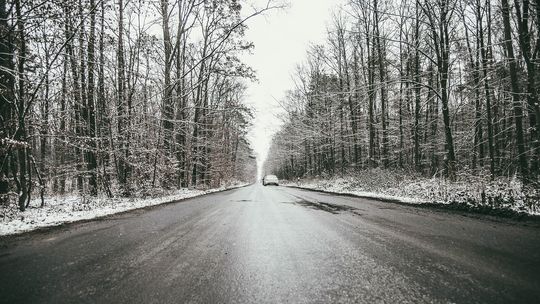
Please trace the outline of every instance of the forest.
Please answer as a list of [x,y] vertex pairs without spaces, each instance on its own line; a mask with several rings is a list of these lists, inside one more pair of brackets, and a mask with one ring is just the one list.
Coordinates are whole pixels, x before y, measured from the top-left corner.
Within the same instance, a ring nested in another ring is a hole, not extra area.
[[311,46],[303,63],[299,64],[294,76],[294,85],[281,105],[287,114],[281,130],[274,136],[265,171],[274,172],[285,179],[290,179],[370,174],[369,172],[400,172],[400,176],[434,177],[452,182],[466,176],[479,177],[487,181],[514,179],[533,188],[538,188],[540,153],[539,129],[540,47],[540,1],[516,0],[428,0],[406,1],[384,0],[350,0],[334,12],[325,42]]
[[130,196],[154,189],[169,189],[190,187],[205,188],[215,187],[232,180],[247,181],[256,175],[256,160],[246,138],[254,111],[244,104],[246,83],[256,78],[254,71],[239,60],[239,55],[252,49],[253,45],[244,39],[245,21],[270,9],[271,2],[264,8],[248,7],[245,11],[237,0],[159,0],[80,0],[74,1],[52,0],[0,0],[0,195],[4,204],[14,203],[23,212],[33,196],[40,196],[43,204],[43,195],[76,193],[92,196]]

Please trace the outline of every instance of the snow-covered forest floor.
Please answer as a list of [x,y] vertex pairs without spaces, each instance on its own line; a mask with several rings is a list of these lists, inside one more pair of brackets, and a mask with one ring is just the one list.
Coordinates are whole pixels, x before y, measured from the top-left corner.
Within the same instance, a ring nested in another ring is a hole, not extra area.
[[281,184],[336,193],[350,194],[363,197],[394,201],[411,204],[444,204],[464,210],[478,211],[490,213],[503,213],[507,212],[518,214],[540,215],[540,190],[537,186],[525,185],[517,178],[498,178],[493,181],[489,180],[488,174],[482,177],[465,174],[459,175],[456,181],[452,182],[446,179],[437,177],[427,178],[413,175],[402,172],[394,172],[378,169],[374,169],[340,177],[322,177],[310,179],[303,179],[296,181],[285,181]]
[[31,202],[28,208],[23,212],[19,211],[15,201],[10,202],[9,206],[0,206],[0,235],[6,235],[19,233],[34,230],[40,228],[60,225],[66,223],[90,219],[141,208],[168,203],[211,193],[239,187],[246,185],[245,183],[237,182],[228,185],[206,190],[190,189],[183,189],[171,191],[161,191],[143,196],[129,197],[130,198],[121,197],[109,198],[105,196],[99,197],[82,196],[77,194],[73,194],[62,196],[53,196],[45,197],[45,207],[40,207],[41,202],[40,198],[36,196]]

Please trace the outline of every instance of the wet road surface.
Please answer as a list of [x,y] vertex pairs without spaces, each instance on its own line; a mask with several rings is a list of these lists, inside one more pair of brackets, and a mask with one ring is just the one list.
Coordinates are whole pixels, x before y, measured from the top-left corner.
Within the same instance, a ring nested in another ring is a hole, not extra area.
[[40,232],[0,239],[0,302],[7,303],[441,303],[540,303],[540,229],[536,223],[525,223],[401,205],[282,187],[252,186],[213,194],[145,210],[140,210],[119,215],[107,219],[75,224]]

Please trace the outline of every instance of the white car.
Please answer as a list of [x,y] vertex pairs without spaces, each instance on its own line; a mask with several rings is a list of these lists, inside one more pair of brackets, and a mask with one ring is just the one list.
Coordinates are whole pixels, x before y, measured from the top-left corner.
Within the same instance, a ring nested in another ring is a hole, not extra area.
[[263,186],[270,185],[274,185],[278,186],[279,185],[279,181],[277,177],[278,176],[272,175],[267,175],[263,178],[262,182]]

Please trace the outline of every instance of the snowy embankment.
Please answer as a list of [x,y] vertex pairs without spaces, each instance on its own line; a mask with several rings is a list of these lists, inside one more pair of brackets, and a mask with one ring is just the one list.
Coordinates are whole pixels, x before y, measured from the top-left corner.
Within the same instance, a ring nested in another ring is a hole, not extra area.
[[26,211],[21,212],[14,206],[4,207],[0,208],[0,235],[7,235],[30,231],[40,228],[61,225],[61,224],[96,218],[136,209],[167,203],[230,189],[241,187],[248,184],[237,183],[232,185],[207,190],[187,189],[183,189],[172,191],[158,197],[144,198],[113,198],[101,197],[95,198],[76,195],[58,196],[45,198],[45,207],[38,207],[41,202],[39,198],[33,199]]
[[321,191],[350,195],[367,198],[410,204],[438,204],[457,209],[483,212],[497,214],[505,213],[529,215],[540,215],[540,189],[536,186],[525,186],[516,178],[499,178],[492,182],[486,178],[471,176],[460,176],[456,181],[452,182],[442,178],[425,178],[399,173],[395,173],[378,169],[373,169],[354,175],[342,177],[303,179],[296,182],[283,182],[284,185]]

